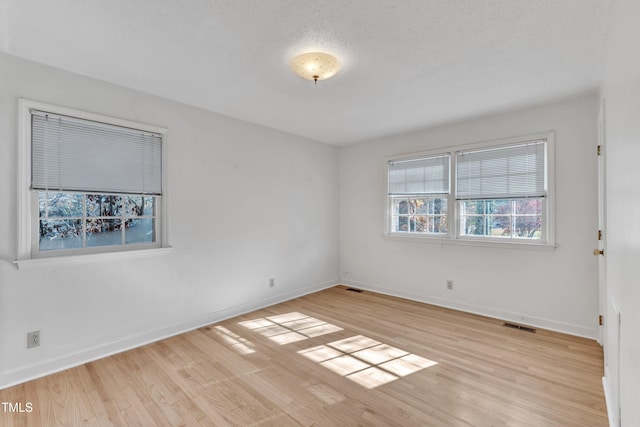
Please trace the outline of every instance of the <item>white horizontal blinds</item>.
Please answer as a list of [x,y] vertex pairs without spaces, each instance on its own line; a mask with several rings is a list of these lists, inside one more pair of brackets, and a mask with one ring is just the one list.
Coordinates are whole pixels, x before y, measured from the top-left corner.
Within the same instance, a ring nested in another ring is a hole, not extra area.
[[388,185],[389,195],[412,195],[435,194],[449,194],[449,171],[450,159],[448,154],[407,160],[389,161],[389,170]]
[[148,194],[160,195],[162,191],[162,139],[161,135],[123,127],[36,111],[32,111],[32,188],[72,191]]
[[542,197],[546,196],[545,172],[545,158],[546,140],[536,140],[520,144],[486,149],[465,151],[458,152],[456,158],[457,164],[456,195],[457,199],[480,199]]

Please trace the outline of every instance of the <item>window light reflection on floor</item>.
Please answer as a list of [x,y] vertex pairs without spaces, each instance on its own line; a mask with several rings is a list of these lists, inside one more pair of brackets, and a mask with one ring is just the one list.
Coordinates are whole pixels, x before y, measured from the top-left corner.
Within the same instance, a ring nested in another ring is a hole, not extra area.
[[438,363],[361,335],[359,335],[297,352],[307,358],[338,374],[347,378],[366,388],[371,389],[437,364]]
[[291,312],[247,321],[239,322],[240,325],[260,334],[281,345],[283,345],[343,330],[342,328],[298,312]]
[[[438,363],[362,335],[358,335],[307,349],[298,351],[299,354],[346,378],[366,388],[371,389],[437,364]],[[339,327],[298,312],[292,312],[240,322],[237,324],[258,333],[281,345],[287,344],[343,330]]]
[[232,349],[243,355],[255,353],[254,346],[250,341],[242,337],[226,328],[222,326],[215,326],[215,333],[222,338],[225,342],[229,344]]

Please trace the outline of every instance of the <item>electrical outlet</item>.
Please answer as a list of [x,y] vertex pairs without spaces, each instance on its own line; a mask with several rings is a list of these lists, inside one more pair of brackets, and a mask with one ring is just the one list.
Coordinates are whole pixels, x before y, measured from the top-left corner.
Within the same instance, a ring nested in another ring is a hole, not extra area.
[[33,332],[27,333],[27,348],[31,348],[36,347],[40,345],[40,331],[35,331]]
[[275,280],[274,278],[270,278],[269,281],[269,287],[271,287],[271,288],[275,286]]
[[449,290],[453,290],[453,280],[447,280],[446,283],[446,288]]

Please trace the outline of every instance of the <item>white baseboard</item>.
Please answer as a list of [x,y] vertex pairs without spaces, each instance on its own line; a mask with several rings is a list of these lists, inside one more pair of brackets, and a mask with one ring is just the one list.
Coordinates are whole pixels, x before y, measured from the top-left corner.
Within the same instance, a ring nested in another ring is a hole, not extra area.
[[49,360],[23,368],[7,372],[0,375],[0,390],[35,379],[71,368],[115,354],[119,353],[180,334],[214,323],[293,299],[328,288],[335,286],[337,281],[328,281],[287,292],[271,297],[209,313],[189,321],[119,340],[54,359]]
[[485,307],[472,305],[439,297],[427,296],[404,291],[400,291],[362,282],[344,280],[340,282],[346,285],[365,290],[425,303],[480,315],[541,328],[596,340],[598,336],[598,330],[562,322],[530,316],[525,314],[517,313]]

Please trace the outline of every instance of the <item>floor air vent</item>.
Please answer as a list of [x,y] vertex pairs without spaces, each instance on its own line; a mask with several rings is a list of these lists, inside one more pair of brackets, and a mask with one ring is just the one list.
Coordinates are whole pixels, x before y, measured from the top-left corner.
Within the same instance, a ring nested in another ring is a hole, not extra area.
[[521,325],[506,322],[502,325],[509,328],[511,328],[516,329],[532,333],[536,333],[536,329],[534,328],[529,327]]
[[358,293],[362,293],[363,291],[359,289],[351,288],[347,288],[346,291],[349,291]]

